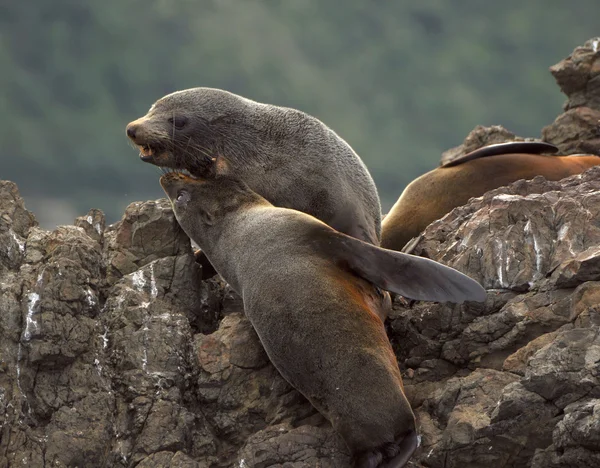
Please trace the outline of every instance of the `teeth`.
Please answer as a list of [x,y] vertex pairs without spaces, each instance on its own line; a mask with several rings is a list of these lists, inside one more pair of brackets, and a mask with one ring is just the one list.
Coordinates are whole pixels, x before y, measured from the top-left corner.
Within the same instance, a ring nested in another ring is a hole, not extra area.
[[152,156],[153,152],[152,148],[151,148],[147,145],[145,145],[140,147],[140,151],[143,156]]
[[182,168],[180,169],[176,169],[175,172],[177,172],[186,176],[187,177],[194,179],[198,179],[198,177],[197,177],[190,172],[189,170]]

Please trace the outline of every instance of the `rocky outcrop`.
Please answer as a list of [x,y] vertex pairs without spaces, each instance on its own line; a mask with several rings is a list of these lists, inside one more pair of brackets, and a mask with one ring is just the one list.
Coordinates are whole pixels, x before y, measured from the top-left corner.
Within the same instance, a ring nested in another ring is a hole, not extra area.
[[582,47],[577,47],[570,56],[550,68],[561,90],[568,98],[564,106],[565,113],[558,116],[554,123],[542,129],[542,139],[556,145],[563,154],[587,153],[594,154],[600,154],[600,37],[588,40]]
[[[106,227],[103,214],[97,209],[51,232],[40,229],[11,182],[0,182],[0,467],[231,467],[340,468],[350,466],[346,447],[327,422],[273,368],[243,310],[241,301],[218,276],[204,282],[187,237],[178,226],[166,200],[130,204],[120,222]],[[414,252],[452,266],[479,280],[489,291],[486,303],[457,305],[396,301],[387,328],[402,369],[406,391],[418,419],[423,444],[408,465],[426,467],[587,467],[600,465],[600,184],[600,167],[557,183],[538,178],[495,190],[458,208],[426,229]],[[596,145],[594,129],[573,116],[597,112],[595,85],[580,84],[582,73],[595,81],[598,58],[593,41],[576,50],[564,72],[553,71],[569,98],[566,113],[553,124],[557,137],[551,142],[570,148]],[[470,141],[485,144],[506,131],[481,129]]]
[[513,141],[544,141],[556,145],[559,149],[558,154],[564,155],[584,153],[600,155],[600,37],[588,40],[583,46],[576,48],[570,56],[549,68],[561,90],[568,98],[564,106],[565,113],[559,115],[553,123],[542,130],[541,138],[523,138],[498,125],[488,127],[482,126],[475,127],[460,145],[445,151],[442,155],[440,163],[442,165],[475,150],[488,145]]
[[593,220],[600,218],[600,168],[596,167],[583,174],[558,182],[550,182],[540,177],[489,192],[430,225],[413,253],[435,259],[465,272],[488,288],[487,303],[450,306],[443,304],[420,303],[405,307],[398,301],[390,321],[391,334],[400,361],[407,364],[405,385],[423,430],[423,446],[419,459],[427,467],[497,466],[596,466],[600,460],[600,440],[592,427],[600,423],[599,414],[593,412],[600,396],[600,322],[597,310],[600,300],[600,229]]
[[88,466],[199,467],[258,466],[294,460],[294,467],[311,467],[323,458],[323,466],[347,466],[347,456],[341,441],[309,403],[283,380],[269,362],[252,327],[243,315],[241,302],[221,280],[200,281],[200,267],[195,263],[189,240],[176,223],[167,200],[131,204],[120,222],[106,229],[102,213],[95,210],[76,220],[75,226],[63,226],[52,232],[42,231],[24,205],[13,182],[1,182],[0,187],[0,286],[3,294],[0,309],[0,466]]

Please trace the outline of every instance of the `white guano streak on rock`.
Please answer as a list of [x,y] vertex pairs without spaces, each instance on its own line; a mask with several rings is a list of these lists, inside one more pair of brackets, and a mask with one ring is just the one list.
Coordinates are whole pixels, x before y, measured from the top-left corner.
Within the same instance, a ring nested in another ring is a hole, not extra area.
[[592,49],[595,54],[598,50],[598,49],[600,43],[600,39],[595,39],[592,43]]
[[85,296],[86,302],[89,307],[94,307],[97,303],[97,301],[91,289],[88,287],[85,291]]
[[541,251],[538,240],[532,228],[530,220],[528,220],[524,228],[524,233],[532,235],[533,244],[536,257],[536,271],[541,273],[541,269],[543,257],[542,251]]
[[151,296],[154,300],[157,297],[158,293],[155,276],[154,267],[154,263],[152,263],[150,267],[151,277]]
[[502,256],[503,254],[503,244],[501,239],[497,238],[494,241],[496,245],[497,249],[497,253],[496,253],[498,261],[497,264],[497,268],[498,280],[501,288],[506,288],[509,286],[505,282],[503,268]]
[[570,223],[564,223],[560,228],[557,235],[557,240],[559,241],[563,241],[567,244],[569,253],[574,256],[575,255],[576,255],[573,249],[572,239],[568,237],[566,237],[570,227]]
[[142,361],[142,367],[143,371],[147,373],[148,357],[147,331],[149,331],[148,324],[152,316],[147,315],[143,322],[142,335],[143,356]]
[[20,341],[18,345],[18,350],[16,367],[17,387],[24,401],[27,408],[27,413],[31,415],[31,406],[28,401],[27,396],[23,389],[21,385],[21,368],[20,364],[22,360],[22,344]]
[[[13,239],[14,239],[18,246],[21,253],[24,253],[25,249],[25,242],[19,239],[15,232],[11,229],[9,231]],[[9,254],[10,252],[10,246],[9,248]]]
[[27,308],[26,323],[25,328],[23,334],[23,339],[28,342],[31,338],[33,333],[39,332],[39,325],[34,318],[34,314],[37,313],[37,305],[39,304],[40,298],[39,294],[35,292],[27,294]]
[[505,201],[511,201],[520,200],[524,197],[518,195],[506,194],[500,194],[493,197],[494,200]]
[[108,333],[109,331],[107,326],[105,326],[104,330],[104,334],[100,335],[99,335],[103,342],[103,350],[105,350],[107,348],[108,344]]
[[[27,311],[25,321],[25,327],[23,333],[23,341],[29,341],[34,333],[38,333],[40,326],[33,316],[39,312],[40,296],[38,292],[34,291],[27,294]],[[43,278],[44,268],[38,275],[35,288],[39,290],[43,287]]]
[[139,269],[132,275],[132,281],[133,287],[139,291],[143,291],[144,288],[146,284],[146,279],[145,279],[143,270]]

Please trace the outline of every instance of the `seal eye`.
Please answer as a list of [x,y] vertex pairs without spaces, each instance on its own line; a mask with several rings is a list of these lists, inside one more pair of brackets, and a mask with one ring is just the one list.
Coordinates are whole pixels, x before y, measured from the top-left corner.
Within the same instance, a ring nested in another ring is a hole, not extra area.
[[187,123],[188,119],[186,117],[182,116],[175,116],[168,119],[168,122],[174,126],[175,128],[180,129],[184,127]]
[[176,203],[179,204],[187,203],[190,199],[191,198],[189,192],[185,190],[180,190],[177,195],[176,199]]

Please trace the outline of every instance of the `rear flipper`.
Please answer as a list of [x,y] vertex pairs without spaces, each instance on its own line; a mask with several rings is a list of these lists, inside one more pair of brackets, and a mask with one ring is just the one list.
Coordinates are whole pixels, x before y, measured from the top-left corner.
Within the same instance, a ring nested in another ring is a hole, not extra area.
[[420,444],[419,437],[415,431],[410,431],[408,434],[394,443],[386,444],[378,449],[373,451],[365,452],[358,457],[355,462],[355,468],[400,468],[404,467]]

